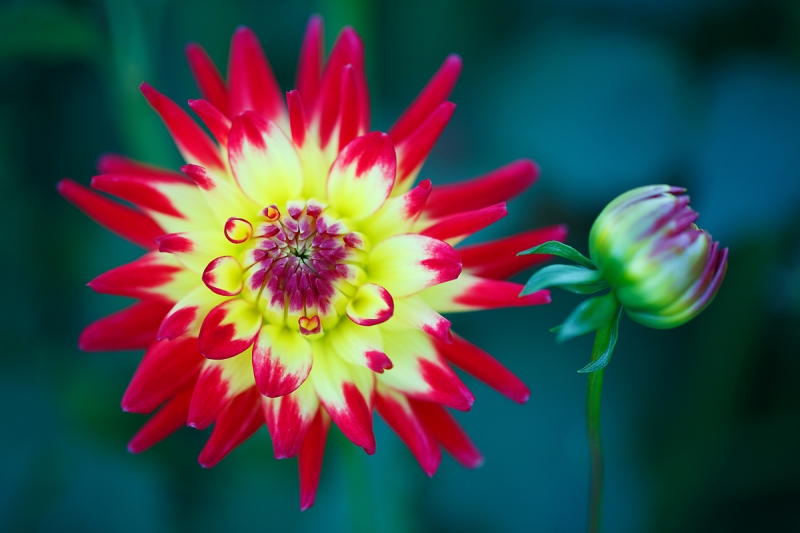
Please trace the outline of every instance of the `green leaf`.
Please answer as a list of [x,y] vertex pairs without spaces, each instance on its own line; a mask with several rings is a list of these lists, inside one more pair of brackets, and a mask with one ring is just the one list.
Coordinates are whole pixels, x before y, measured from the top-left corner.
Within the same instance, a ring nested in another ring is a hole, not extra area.
[[594,372],[603,368],[609,363],[618,337],[618,329],[623,307],[619,305],[613,318],[609,323],[598,330],[593,349],[593,361],[578,371],[580,373],[589,373]]
[[583,302],[577,307],[573,311],[567,318],[558,332],[557,337],[557,342],[562,342],[598,329],[604,326],[610,322],[617,310],[619,305],[613,292],[603,296],[591,298]]
[[594,270],[597,268],[592,261],[573,248],[563,243],[556,241],[550,241],[532,248],[518,253],[517,256],[532,254],[549,254],[564,258],[575,262],[587,268]]
[[520,294],[521,297],[542,289],[554,287],[580,294],[592,294],[609,286],[601,277],[600,271],[588,269],[580,266],[566,265],[550,265],[539,270],[531,277]]

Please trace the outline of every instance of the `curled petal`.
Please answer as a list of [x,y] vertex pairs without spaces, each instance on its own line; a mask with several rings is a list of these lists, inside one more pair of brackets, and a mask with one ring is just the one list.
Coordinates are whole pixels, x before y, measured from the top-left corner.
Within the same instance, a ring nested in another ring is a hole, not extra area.
[[390,293],[384,288],[373,283],[368,283],[361,286],[352,300],[348,303],[346,311],[349,318],[355,323],[362,326],[371,326],[383,323],[392,317],[394,310],[394,302]]
[[210,262],[204,271],[202,277],[203,283],[213,292],[222,296],[234,296],[240,293],[243,287],[243,274],[242,267],[238,260],[231,256],[223,256],[215,259]]

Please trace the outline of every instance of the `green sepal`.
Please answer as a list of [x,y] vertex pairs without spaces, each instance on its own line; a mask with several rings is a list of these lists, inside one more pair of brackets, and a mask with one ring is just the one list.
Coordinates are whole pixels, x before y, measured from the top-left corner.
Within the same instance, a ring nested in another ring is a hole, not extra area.
[[567,318],[558,331],[556,341],[562,342],[601,328],[610,323],[619,306],[614,292],[607,294],[607,295],[591,298],[579,304]]
[[592,294],[608,287],[608,283],[602,279],[600,271],[588,269],[580,266],[566,265],[551,265],[541,269],[532,275],[519,296],[524,296],[545,288],[559,288],[579,294]]
[[600,351],[599,355],[590,363],[577,371],[580,373],[589,373],[594,372],[603,368],[609,363],[618,337],[618,329],[623,307],[619,305],[612,320],[607,324],[599,329],[596,337],[593,352]]
[[550,241],[518,253],[517,256],[533,254],[549,254],[564,258],[575,262],[589,269],[596,270],[597,268],[592,261],[573,248],[565,244],[558,241]]

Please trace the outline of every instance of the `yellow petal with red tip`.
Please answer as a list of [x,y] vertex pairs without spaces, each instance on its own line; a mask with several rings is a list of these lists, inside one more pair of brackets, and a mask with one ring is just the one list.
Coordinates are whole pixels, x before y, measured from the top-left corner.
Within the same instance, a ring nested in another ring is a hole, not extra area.
[[367,283],[358,288],[355,296],[348,304],[346,310],[348,317],[356,324],[363,326],[373,326],[384,322],[388,320],[392,317],[394,310],[394,302],[390,293],[384,288],[373,283]]
[[163,320],[157,334],[157,340],[171,340],[184,335],[197,336],[202,323],[209,311],[224,301],[223,297],[212,292],[204,285],[200,285],[187,294],[172,307]]
[[520,297],[519,294],[525,286],[513,282],[482,278],[463,273],[458,279],[432,287],[420,293],[421,297],[435,310],[439,312],[458,312],[509,307],[515,307],[545,304],[551,302],[549,291],[541,290],[531,294]]
[[275,398],[262,397],[262,403],[264,416],[272,441],[275,458],[280,459],[296,456],[299,451],[308,430],[319,408],[319,399],[310,380],[306,379],[293,393]]
[[302,334],[280,326],[266,325],[261,328],[253,348],[253,369],[256,383],[260,392],[264,395],[272,398],[287,395],[294,391],[306,380],[312,365],[312,351],[310,343]]
[[327,186],[328,200],[333,208],[343,217],[358,220],[365,218],[375,213],[383,206],[391,191],[394,184],[396,168],[396,157],[392,143],[388,136],[379,132],[374,132],[355,139],[346,146],[337,157],[328,177]]
[[372,427],[372,400],[374,388],[374,373],[365,368],[349,364],[336,355],[324,338],[313,342],[314,360],[314,370],[309,377],[320,400],[336,424],[347,438],[370,454],[375,453],[375,439]]
[[450,330],[451,322],[432,309],[419,294],[396,300],[395,305],[395,311],[393,319],[385,323],[384,328],[399,329],[418,328],[433,337],[449,343],[451,336]]
[[243,274],[242,267],[238,260],[231,256],[222,256],[211,261],[207,266],[203,273],[202,278],[204,284],[213,292],[222,296],[234,296],[240,293],[243,287]]
[[176,233],[161,236],[156,239],[160,252],[172,254],[187,268],[201,275],[211,261],[219,257],[234,254],[236,250],[235,246],[226,239],[223,232],[218,228],[214,230],[210,230]]
[[198,339],[198,348],[203,355],[210,359],[224,359],[232,357],[241,353],[251,346],[261,327],[262,321],[261,313],[252,304],[242,299],[236,298],[222,303],[210,311],[203,322]]
[[414,294],[430,286],[446,282],[457,278],[461,271],[461,259],[450,245],[436,239],[416,234],[404,234],[392,237],[377,244],[368,256],[366,268],[370,281],[387,289],[393,297],[398,298]]
[[341,320],[339,324],[327,334],[327,340],[333,351],[346,361],[355,365],[364,366],[375,372],[381,373],[385,370],[392,368],[392,363],[384,352],[382,335],[379,329],[361,326],[346,320]]
[[272,204],[281,205],[300,196],[303,186],[303,169],[294,146],[277,125],[252,112],[247,112],[234,119],[229,139],[229,156],[231,168],[238,184],[247,196],[257,203],[264,206]]
[[380,326],[382,330],[386,354],[390,357],[394,366],[392,370],[376,376],[380,382],[412,397],[444,404],[457,410],[468,410],[474,401],[474,397],[453,371],[436,352],[432,342],[424,333],[411,329],[403,331],[389,330]]

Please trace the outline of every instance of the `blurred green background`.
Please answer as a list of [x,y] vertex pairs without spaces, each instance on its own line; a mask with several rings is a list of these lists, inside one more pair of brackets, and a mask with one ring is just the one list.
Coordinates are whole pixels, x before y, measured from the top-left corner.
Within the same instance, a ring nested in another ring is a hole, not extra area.
[[328,47],[343,24],[353,25],[365,39],[375,129],[387,129],[450,52],[461,53],[466,67],[452,98],[460,106],[421,174],[439,184],[473,176],[520,157],[534,158],[544,170],[537,186],[510,204],[510,216],[478,236],[482,239],[564,221],[570,228],[569,243],[585,252],[588,227],[605,202],[632,186],[665,182],[688,187],[703,226],[731,250],[728,278],[714,304],[686,327],[656,332],[623,320],[617,352],[607,371],[602,420],[608,462],[603,523],[607,532],[800,531],[800,352],[796,337],[800,315],[800,2],[793,0],[523,0],[370,2],[366,1],[127,0],[5,1],[0,4],[0,177],[3,301],[0,325],[0,531],[55,531],[566,532],[585,530],[589,470],[584,426],[585,376],[574,372],[590,359],[590,337],[557,346],[550,332],[579,300],[573,295],[556,291],[552,306],[453,316],[454,328],[500,358],[532,388],[531,400],[522,407],[466,377],[478,399],[471,412],[457,415],[487,457],[482,468],[468,472],[446,456],[436,477],[429,480],[385,424],[377,421],[378,454],[367,457],[332,430],[315,508],[300,514],[295,460],[275,461],[264,429],[213,469],[204,471],[195,461],[207,434],[186,428],[141,456],[129,455],[124,446],[146,418],[120,412],[119,401],[141,353],[84,354],[76,348],[78,333],[89,322],[128,304],[120,298],[96,295],[83,284],[107,269],[138,257],[139,250],[97,227],[55,193],[56,180],[68,176],[88,185],[98,155],[115,151],[174,168],[181,164],[175,147],[136,89],[143,79],[179,102],[198,96],[182,54],[185,42],[200,41],[224,70],[230,36],[237,25],[246,24],[258,33],[283,89],[291,89],[302,32],[311,13],[325,16]]

